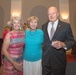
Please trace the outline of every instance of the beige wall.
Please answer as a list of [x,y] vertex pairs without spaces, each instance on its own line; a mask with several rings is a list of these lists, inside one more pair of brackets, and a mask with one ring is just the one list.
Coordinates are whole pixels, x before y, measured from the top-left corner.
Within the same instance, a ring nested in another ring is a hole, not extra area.
[[69,9],[70,17],[70,21],[72,28],[75,39],[76,41],[76,0],[69,0]]
[[[59,8],[59,6],[58,2],[59,4],[58,0],[54,1],[55,0],[47,0],[49,1],[45,0],[22,0],[22,12],[21,10],[22,14],[23,15],[21,15],[25,23],[26,21],[26,20],[29,16],[34,15],[38,17],[40,21],[39,22],[39,26],[37,27],[41,28],[41,25],[47,21],[47,9],[51,6],[53,5]],[[1,33],[0,31],[0,37],[2,37],[3,29],[4,31],[4,29],[5,24],[6,26],[7,20],[8,22],[11,16],[11,0],[5,0],[5,3],[4,0],[0,0],[0,19],[1,17],[0,22],[0,29]],[[18,4],[17,5],[18,7]]]
[[11,4],[11,0],[0,0],[0,39],[2,36],[2,32],[3,34],[4,27],[9,19],[10,19],[10,12]]
[[69,23],[69,0],[59,0],[59,6],[60,18],[61,20]]
[[11,17],[16,15],[17,16],[21,16],[22,3],[22,0],[11,0]]
[[33,15],[38,17],[40,21],[39,22],[39,26],[37,27],[41,28],[41,25],[47,21],[47,9],[51,6],[53,5],[59,8],[59,4],[58,0],[22,0],[22,15],[24,22],[25,22],[28,17],[33,16]]
[[[37,27],[41,28],[42,24],[46,22],[47,20],[47,10],[50,6],[55,5],[58,9],[59,7],[59,0],[22,0],[22,10],[21,8],[22,12],[22,17],[25,23],[26,21],[26,19],[32,15],[34,15],[38,17],[40,21],[39,22],[39,26]],[[0,37],[2,37],[2,35],[4,27],[9,19],[10,19],[11,9],[11,0],[5,0],[5,3],[4,0],[0,0]],[[68,17],[70,17],[70,21],[73,32],[75,38],[76,40],[76,0],[69,0],[69,12],[70,16]]]

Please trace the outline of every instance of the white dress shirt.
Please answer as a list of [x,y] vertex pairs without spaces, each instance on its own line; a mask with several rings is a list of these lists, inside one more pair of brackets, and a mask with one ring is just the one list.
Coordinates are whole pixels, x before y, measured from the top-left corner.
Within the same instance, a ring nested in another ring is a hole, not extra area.
[[[50,39],[50,31],[52,27],[52,22],[49,22],[48,25],[47,29],[49,37]],[[54,24],[54,29],[56,32],[56,30],[58,23],[58,19],[54,22],[53,26]]]
[[[47,29],[49,37],[50,39],[50,31],[52,27],[52,22],[49,22],[48,25]],[[59,22],[58,18],[54,23],[53,26],[54,24],[54,30],[56,31],[58,24],[58,20]],[[67,50],[66,44],[63,48],[66,50]]]

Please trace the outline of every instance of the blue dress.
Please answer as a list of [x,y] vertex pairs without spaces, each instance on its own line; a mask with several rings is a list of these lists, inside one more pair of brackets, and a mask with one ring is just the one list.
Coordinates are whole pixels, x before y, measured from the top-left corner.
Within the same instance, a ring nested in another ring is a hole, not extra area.
[[37,61],[41,59],[42,59],[42,44],[44,39],[43,36],[44,38],[43,31],[39,29],[38,29],[34,31],[29,30],[25,30],[25,42],[24,40],[25,44],[25,45],[23,57],[24,60],[32,62]]

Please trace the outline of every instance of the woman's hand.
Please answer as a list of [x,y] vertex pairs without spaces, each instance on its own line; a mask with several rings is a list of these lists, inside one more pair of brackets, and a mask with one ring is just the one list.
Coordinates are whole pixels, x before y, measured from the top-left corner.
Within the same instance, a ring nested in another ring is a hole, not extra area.
[[15,68],[16,69],[19,71],[22,71],[22,63],[19,63],[15,61],[14,60],[13,65]]

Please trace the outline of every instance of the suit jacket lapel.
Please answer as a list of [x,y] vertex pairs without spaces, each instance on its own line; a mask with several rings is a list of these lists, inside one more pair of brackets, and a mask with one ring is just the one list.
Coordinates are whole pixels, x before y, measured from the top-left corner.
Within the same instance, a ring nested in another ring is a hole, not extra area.
[[61,27],[61,25],[60,20],[59,20],[56,30],[52,39],[53,41],[54,37],[55,37],[59,34]]
[[[60,19],[57,26],[57,28],[52,39],[53,40],[59,33],[62,26]],[[48,23],[47,21],[46,26],[46,30],[45,28],[46,34],[47,38],[48,36],[49,41],[51,41],[49,37],[48,30],[47,31]]]

